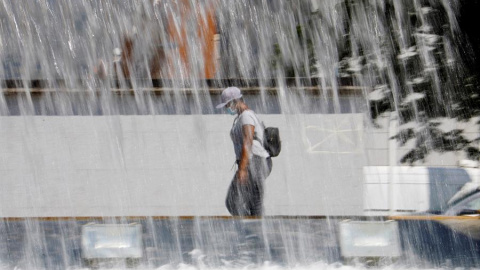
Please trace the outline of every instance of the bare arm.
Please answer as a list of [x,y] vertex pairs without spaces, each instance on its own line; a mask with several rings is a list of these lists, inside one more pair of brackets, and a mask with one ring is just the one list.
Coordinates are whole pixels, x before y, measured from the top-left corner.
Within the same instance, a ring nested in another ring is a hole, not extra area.
[[244,125],[243,127],[242,125],[243,142],[241,154],[241,157],[237,174],[237,178],[240,183],[244,184],[247,182],[248,174],[248,170],[247,170],[249,162],[249,157],[250,155],[253,142],[254,132],[255,127],[252,125]]

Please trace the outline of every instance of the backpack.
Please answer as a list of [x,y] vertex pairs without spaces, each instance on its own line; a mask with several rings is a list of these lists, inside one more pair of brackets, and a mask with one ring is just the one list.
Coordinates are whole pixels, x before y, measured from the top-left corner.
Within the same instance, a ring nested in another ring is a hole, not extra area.
[[[270,157],[274,157],[278,156],[281,150],[281,141],[279,131],[279,129],[275,127],[265,127],[265,125],[262,120],[261,122],[258,118],[255,113],[255,116],[264,129],[263,146],[265,150],[269,153]],[[258,138],[254,137],[257,141],[262,142]]]
[[279,133],[279,129],[275,127],[266,127],[265,129],[264,127],[264,132],[263,145],[265,149],[269,154],[272,158],[278,156],[281,150],[281,142]]

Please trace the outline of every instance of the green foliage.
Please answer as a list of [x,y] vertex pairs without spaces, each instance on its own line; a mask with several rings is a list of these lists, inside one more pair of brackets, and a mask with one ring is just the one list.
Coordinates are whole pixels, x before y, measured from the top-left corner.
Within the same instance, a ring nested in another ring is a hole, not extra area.
[[472,147],[468,147],[471,142],[464,138],[462,135],[463,130],[456,129],[448,132],[444,132],[440,130],[431,123],[425,128],[413,136],[416,140],[415,143],[416,143],[415,147],[402,157],[401,162],[404,163],[413,163],[420,160],[424,160],[430,151],[442,152],[455,151],[471,148]]
[[[340,53],[344,58],[344,62],[350,61],[354,55],[362,69],[356,75],[348,69],[348,65],[340,64],[340,73],[353,77],[358,76],[371,77],[375,73],[374,82],[385,85],[388,90],[384,91],[384,98],[369,101],[370,115],[373,122],[380,116],[386,112],[396,111],[398,115],[400,126],[413,121],[416,127],[402,130],[390,139],[396,139],[400,145],[406,145],[409,141],[414,141],[414,148],[401,159],[402,163],[413,163],[424,160],[428,154],[432,152],[465,151],[469,158],[478,159],[480,155],[475,146],[476,141],[470,141],[465,138],[462,130],[453,130],[446,132],[439,129],[437,119],[440,117],[455,118],[464,122],[476,116],[480,116],[480,84],[478,75],[462,66],[463,60],[458,57],[454,62],[448,53],[451,45],[461,47],[461,41],[451,29],[447,12],[440,1],[419,2],[433,11],[419,19],[418,7],[412,4],[403,3],[410,25],[412,36],[403,37],[407,40],[408,49],[400,48],[395,33],[398,33],[397,15],[392,1],[384,1],[385,12],[378,15],[381,21],[386,22],[392,35],[385,39],[379,38],[380,48],[384,51],[393,72],[376,68],[374,54],[369,47],[355,39],[352,33],[352,26],[348,21],[346,27],[347,37],[345,42],[350,44],[354,41],[357,47],[355,54],[348,49],[350,45],[345,46],[346,50]],[[374,2],[361,1],[345,1],[345,6],[350,17],[355,15],[356,9],[363,8],[366,13],[370,10],[379,9]],[[426,59],[432,62],[426,65]],[[430,28],[423,28],[426,24]]]
[[[469,48],[465,47],[466,39],[450,25],[451,14],[446,9],[445,0],[415,1],[401,1],[400,5],[393,0],[378,1],[360,0],[342,0],[334,6],[346,17],[339,21],[332,21],[328,14],[318,11],[304,16],[303,25],[298,24],[288,38],[294,41],[282,46],[276,43],[273,48],[271,66],[273,70],[281,69],[287,77],[308,77],[317,71],[316,47],[321,47],[312,31],[319,31],[336,40],[337,51],[328,53],[339,56],[338,77],[349,77],[355,85],[377,89],[382,94],[368,101],[369,115],[374,125],[378,117],[388,112],[396,111],[400,126],[408,125],[416,127],[402,130],[390,139],[397,140],[400,145],[415,145],[413,149],[402,158],[400,162],[413,164],[418,161],[422,161],[432,152],[464,151],[469,158],[478,159],[480,155],[476,145],[480,139],[469,141],[459,129],[444,131],[439,128],[438,118],[453,118],[463,122],[480,115],[480,79],[475,70],[466,68],[463,63],[471,61],[472,54],[468,52]],[[306,57],[292,60],[287,58],[293,52]],[[467,0],[459,0],[464,4]]]
[[475,116],[480,116],[480,83],[478,74],[465,78],[464,83],[460,87],[458,95],[458,100],[454,110],[455,115],[458,119],[462,121],[466,121]]

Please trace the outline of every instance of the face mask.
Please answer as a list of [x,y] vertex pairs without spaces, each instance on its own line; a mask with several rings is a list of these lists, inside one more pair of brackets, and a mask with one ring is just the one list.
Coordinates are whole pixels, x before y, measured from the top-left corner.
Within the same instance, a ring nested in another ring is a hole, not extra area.
[[231,115],[235,115],[236,114],[236,110],[232,110],[229,106],[227,109],[227,112]]
[[230,115],[234,115],[238,112],[237,111],[236,109],[232,109],[233,106],[234,108],[234,104],[233,101],[230,105],[230,106],[227,107],[227,111]]

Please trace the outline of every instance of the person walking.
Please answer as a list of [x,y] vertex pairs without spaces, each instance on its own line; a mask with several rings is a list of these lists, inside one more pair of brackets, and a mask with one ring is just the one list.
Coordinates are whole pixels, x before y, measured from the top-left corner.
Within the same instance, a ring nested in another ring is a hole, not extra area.
[[234,216],[263,216],[264,183],[272,169],[272,161],[270,156],[263,146],[264,130],[263,124],[252,110],[246,104],[239,88],[235,87],[229,87],[224,89],[221,95],[221,103],[216,108],[225,108],[229,114],[236,116],[231,129],[230,134],[233,143],[236,160],[237,169],[228,190],[226,201],[226,206],[229,212]]

